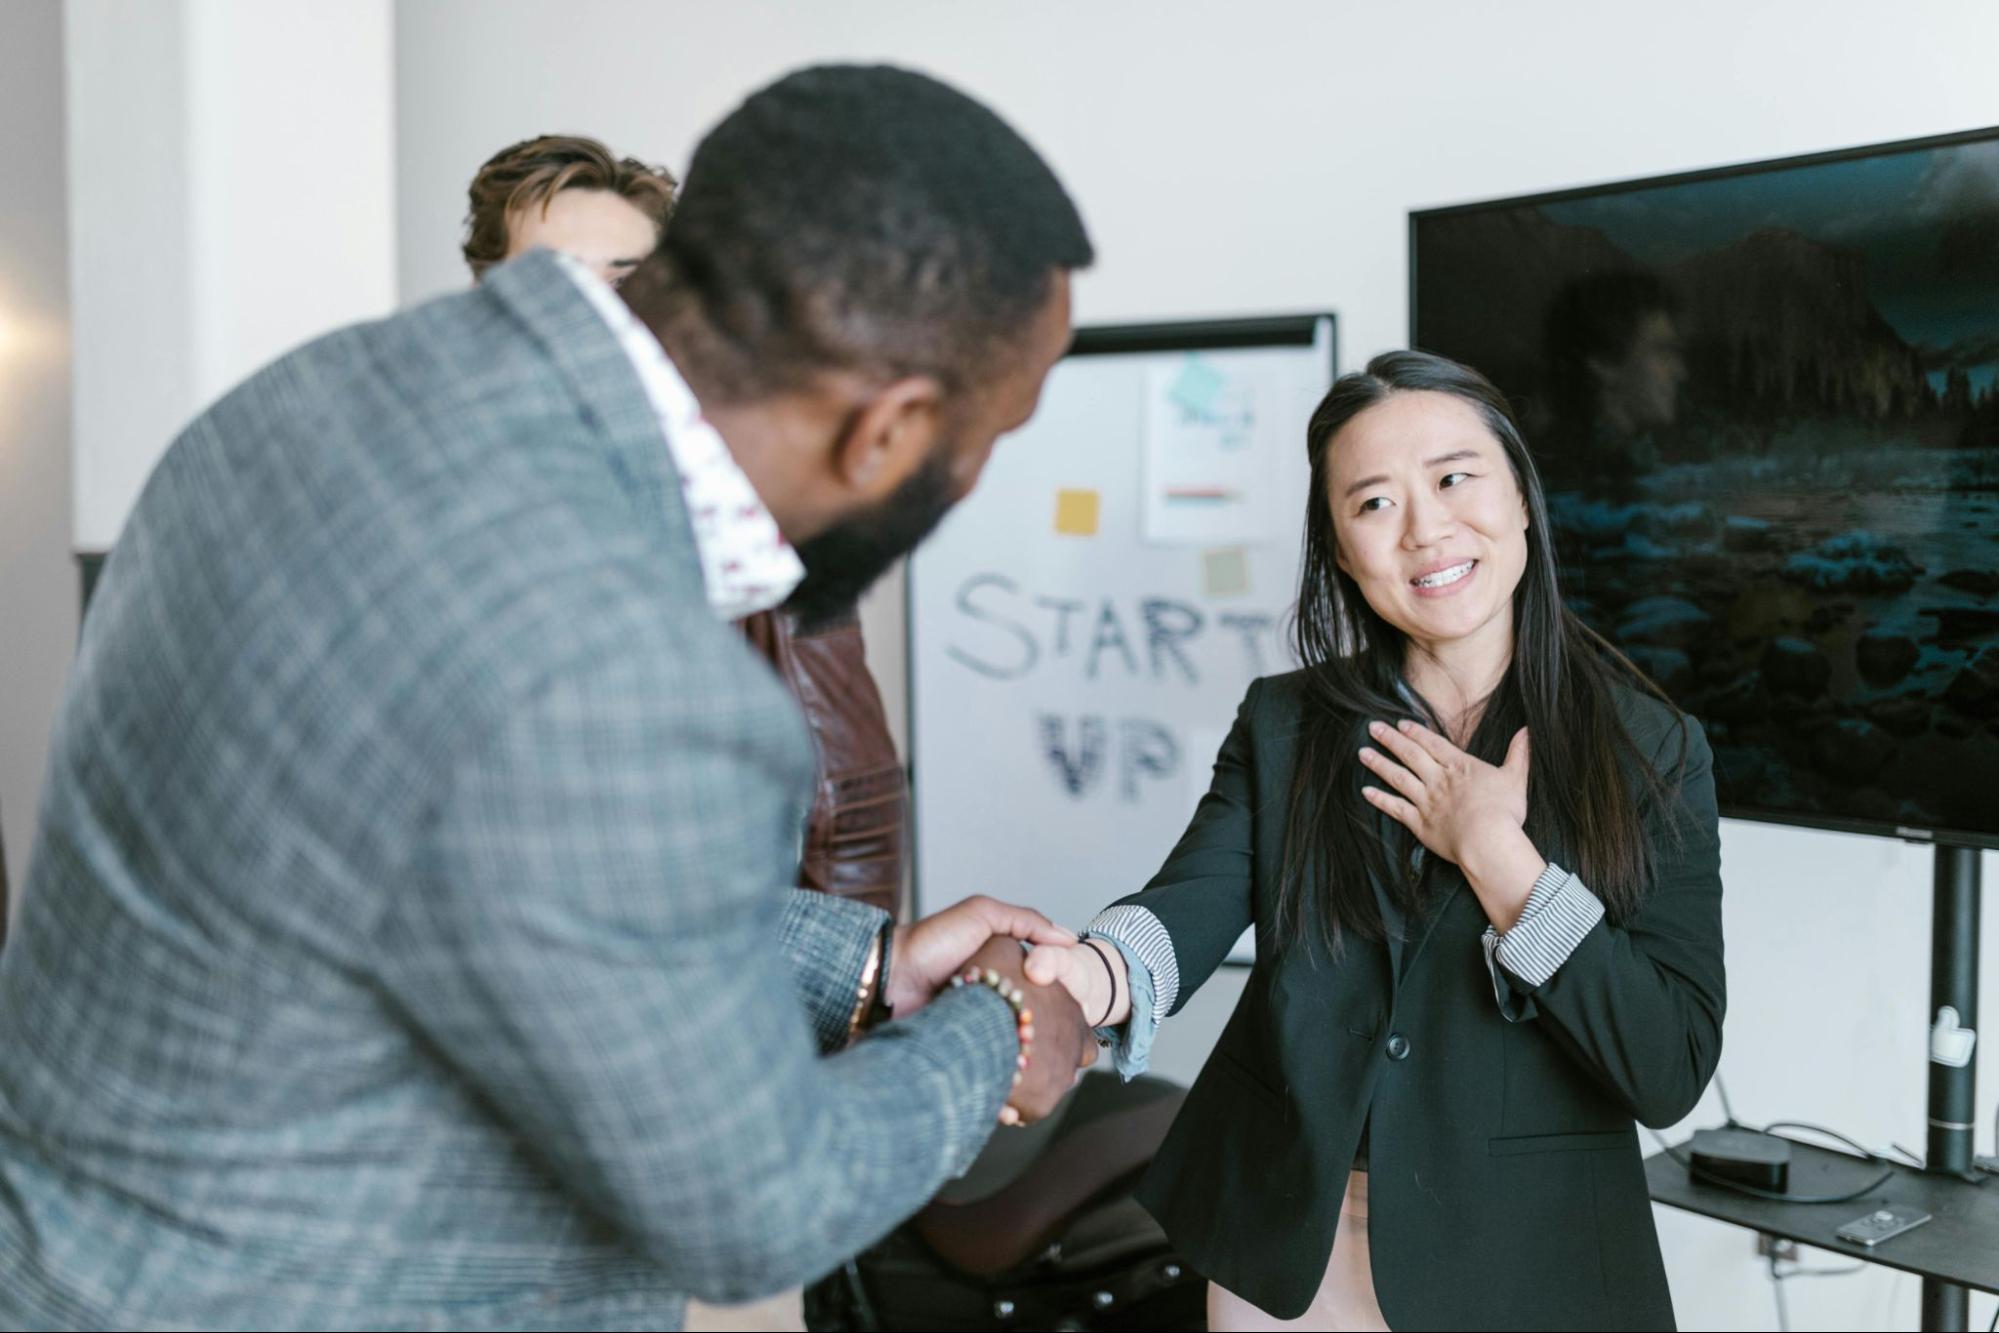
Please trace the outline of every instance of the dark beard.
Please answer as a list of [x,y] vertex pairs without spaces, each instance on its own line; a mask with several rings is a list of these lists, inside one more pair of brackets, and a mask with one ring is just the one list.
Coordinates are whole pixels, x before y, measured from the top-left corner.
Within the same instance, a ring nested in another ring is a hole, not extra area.
[[807,574],[784,604],[806,630],[851,611],[862,595],[884,573],[928,536],[953,505],[949,448],[940,440],[927,461],[890,496],[868,510],[848,517],[795,548]]

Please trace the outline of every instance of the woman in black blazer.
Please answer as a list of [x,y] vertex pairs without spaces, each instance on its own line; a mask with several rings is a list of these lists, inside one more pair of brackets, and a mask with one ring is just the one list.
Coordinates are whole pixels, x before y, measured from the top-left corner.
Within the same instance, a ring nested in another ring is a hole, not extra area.
[[1581,1329],[1672,1328],[1673,1317],[1633,1121],[1664,1127],[1692,1110],[1719,1061],[1724,1003],[1718,837],[1709,748],[1699,727],[1561,605],[1540,482],[1502,394],[1474,371],[1425,353],[1392,352],[1333,386],[1307,430],[1312,477],[1296,639],[1303,670],[1253,683],[1216,761],[1212,786],[1162,870],[1143,890],[1104,911],[1079,946],[1037,950],[1029,975],[1064,982],[1106,1031],[1127,1074],[1141,1066],[1153,1029],[1211,975],[1245,927],[1255,926],[1257,960],[1239,1003],[1138,1194],[1178,1246],[1211,1280],[1212,1326]]

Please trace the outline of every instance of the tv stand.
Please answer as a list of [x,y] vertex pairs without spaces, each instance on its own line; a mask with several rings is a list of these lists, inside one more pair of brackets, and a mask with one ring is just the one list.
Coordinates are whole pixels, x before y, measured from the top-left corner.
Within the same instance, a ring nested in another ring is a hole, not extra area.
[[[1925,1022],[1933,1023],[1941,1007],[1955,1008],[1962,1026],[1977,1031],[1980,936],[1981,851],[1968,847],[1938,844],[1934,850],[1930,999]],[[1975,1179],[1976,1107],[1976,1049],[1971,1060],[1957,1069],[1931,1060],[1928,1064],[1928,1129],[1925,1164],[1930,1173]],[[1968,1323],[1968,1289],[1927,1275],[1922,1282],[1922,1330],[1965,1330]]]
[[[1959,1069],[1928,1061],[1928,1130],[1923,1170],[1892,1164],[1894,1176],[1879,1189],[1847,1205],[1831,1206],[1763,1200],[1690,1179],[1685,1167],[1664,1151],[1645,1162],[1653,1201],[1849,1256],[1914,1273],[1922,1277],[1921,1329],[1961,1332],[1968,1328],[1970,1290],[1999,1291],[1999,1179],[1976,1171],[1975,1052],[1972,1061]],[[1931,974],[1925,1033],[1941,1007],[1955,1008],[1961,1024],[1976,1031],[1980,917],[1981,853],[1975,848],[1936,844],[1933,886]],[[1881,1168],[1851,1155],[1802,1144],[1795,1146],[1792,1188],[1803,1195],[1833,1193],[1861,1186]],[[1934,1221],[1880,1247],[1879,1253],[1834,1238],[1837,1226],[1883,1203],[1911,1203],[1933,1214]]]

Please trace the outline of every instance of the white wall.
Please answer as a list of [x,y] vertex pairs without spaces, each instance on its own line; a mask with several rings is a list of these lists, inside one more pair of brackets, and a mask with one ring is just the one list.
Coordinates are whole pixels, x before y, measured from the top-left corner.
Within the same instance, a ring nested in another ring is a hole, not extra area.
[[19,0],[0,7],[0,177],[0,343],[0,841],[5,841],[6,879],[17,887],[25,873],[50,725],[75,636],[79,579],[70,555],[70,462],[69,337],[63,153],[62,15],[59,0]]
[[159,455],[188,419],[258,366],[330,328],[390,312],[396,302],[392,0],[261,0],[253,5],[224,0],[67,0],[68,135],[75,342],[75,541],[84,550],[107,550]]
[[[412,300],[464,284],[457,248],[467,178],[496,147],[538,131],[580,131],[680,169],[700,133],[752,88],[796,64],[833,59],[893,59],[950,78],[994,104],[1047,153],[1080,201],[1103,259],[1078,285],[1078,319],[1089,322],[1335,308],[1341,315],[1344,364],[1403,342],[1408,209],[1999,124],[1999,8],[1981,0],[1885,6],[1865,0],[1690,0],[1671,6],[1604,5],[1583,0],[1439,0],[1417,5],[1240,0],[1225,4],[1034,1],[981,7],[901,0],[839,5],[568,2],[557,25],[534,0],[407,0],[397,8],[398,185],[402,295]],[[1826,1121],[1866,1141],[1923,1148],[1929,853],[1879,840],[1730,823],[1724,830],[1732,1000],[1723,1073],[1741,1115]],[[1662,1211],[1660,1228],[1684,1327],[1774,1328],[1774,1306],[1747,1233]],[[1796,1327],[1915,1327],[1916,1284],[1873,1269],[1861,1277],[1790,1284]],[[1168,1031],[1161,1067],[1187,1076],[1226,1015],[1233,988],[1218,982]],[[865,608],[872,654],[894,717],[904,702],[899,590],[889,586]],[[1999,1060],[1984,1058],[1979,1108],[1988,1127],[1999,1092]],[[1986,976],[1999,975],[1999,904],[1985,913]],[[1999,991],[1988,980],[1981,1009],[1988,1026],[1999,1024]],[[1694,1122],[1720,1115],[1712,1096]]]

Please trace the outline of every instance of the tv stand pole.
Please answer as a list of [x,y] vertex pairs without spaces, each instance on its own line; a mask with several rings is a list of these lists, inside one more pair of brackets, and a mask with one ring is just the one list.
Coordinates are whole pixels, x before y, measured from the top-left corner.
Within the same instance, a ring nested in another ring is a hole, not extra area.
[[[1981,851],[1974,848],[1938,844],[1934,849],[1934,864],[1931,981],[1926,1023],[1933,1023],[1942,1007],[1955,1008],[1961,1026],[1978,1031],[1978,968],[1980,932]],[[1976,1050],[1971,1061],[1960,1067],[1928,1062],[1928,1128],[1925,1165],[1929,1172],[1969,1178],[1973,1175],[1976,1135],[1975,1077]],[[1966,1287],[1924,1277],[1921,1298],[1921,1329],[1966,1331],[1969,1317],[1969,1294]]]

